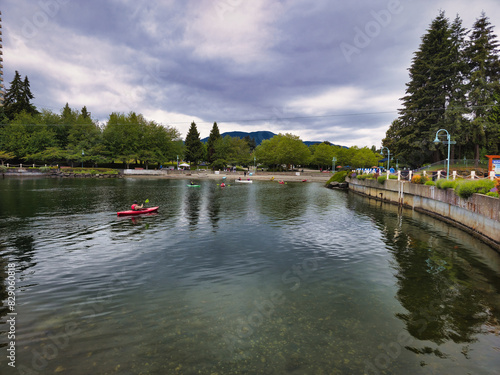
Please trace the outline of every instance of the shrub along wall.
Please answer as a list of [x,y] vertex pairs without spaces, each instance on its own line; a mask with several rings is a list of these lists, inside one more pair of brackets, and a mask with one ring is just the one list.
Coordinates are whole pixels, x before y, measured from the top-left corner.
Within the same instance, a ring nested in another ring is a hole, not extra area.
[[401,205],[418,211],[424,212],[461,228],[476,236],[500,252],[500,199],[480,194],[474,194],[468,199],[460,198],[453,189],[439,189],[434,186],[415,184],[403,181],[386,180],[383,185],[375,180],[367,180],[347,179],[351,191],[377,199]]

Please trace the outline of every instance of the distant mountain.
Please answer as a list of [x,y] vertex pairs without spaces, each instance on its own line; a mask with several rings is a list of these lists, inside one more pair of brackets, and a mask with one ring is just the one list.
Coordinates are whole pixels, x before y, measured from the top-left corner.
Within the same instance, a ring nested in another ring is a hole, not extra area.
[[[245,132],[239,131],[234,131],[230,132],[226,132],[221,134],[222,138],[228,135],[231,137],[244,138],[247,136],[254,139],[257,146],[261,144],[263,140],[270,139],[276,135],[275,133],[268,131]],[[304,141],[303,143],[309,146],[316,144],[322,143],[322,141]],[[205,143],[208,141],[208,137],[204,138],[200,140]],[[344,147],[346,146],[341,146]]]
[[[231,137],[240,138],[244,138],[247,136],[249,136],[254,139],[257,146],[261,144],[263,140],[269,139],[275,136],[276,134],[269,131],[244,132],[240,131],[234,131],[230,132],[226,132],[221,134],[222,138],[228,135]],[[209,137],[205,138],[200,140],[205,143],[207,142]]]

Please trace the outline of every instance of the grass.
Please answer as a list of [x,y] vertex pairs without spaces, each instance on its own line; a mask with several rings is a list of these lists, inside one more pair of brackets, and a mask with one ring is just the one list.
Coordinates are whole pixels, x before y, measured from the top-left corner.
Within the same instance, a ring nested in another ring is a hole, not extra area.
[[345,182],[348,172],[346,171],[342,171],[334,174],[333,175],[326,183],[326,185],[328,185],[333,182],[337,182],[341,183]]
[[118,170],[109,168],[94,168],[90,169],[74,168],[65,168],[60,170],[66,173],[85,174],[103,174],[114,175],[118,174]]

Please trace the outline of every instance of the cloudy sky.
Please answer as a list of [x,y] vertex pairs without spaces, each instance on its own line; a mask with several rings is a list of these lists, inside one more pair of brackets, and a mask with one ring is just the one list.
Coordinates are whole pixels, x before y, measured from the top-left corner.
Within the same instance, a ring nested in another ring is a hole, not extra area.
[[152,120],[177,128],[184,138],[191,122],[195,121],[202,137],[208,136],[215,120],[221,132],[269,130],[278,133],[291,133],[309,141],[327,141],[348,146],[379,146],[401,103],[412,57],[429,25],[442,9],[452,21],[458,13],[465,27],[470,28],[483,10],[495,27],[496,34],[500,34],[500,2],[495,0],[248,0],[3,0],[0,6],[2,14],[4,79],[7,87],[16,70],[29,77],[36,107],[59,112],[67,101],[73,109],[81,109],[85,104],[95,119],[105,122],[111,112],[138,112]]

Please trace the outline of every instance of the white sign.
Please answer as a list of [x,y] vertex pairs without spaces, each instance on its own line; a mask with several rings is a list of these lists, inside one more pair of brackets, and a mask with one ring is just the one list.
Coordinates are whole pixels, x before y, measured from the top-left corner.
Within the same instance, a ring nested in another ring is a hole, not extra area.
[[496,159],[492,160],[493,168],[494,173],[495,171],[495,176],[500,176],[500,159]]

